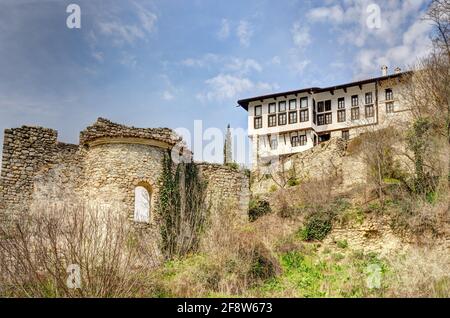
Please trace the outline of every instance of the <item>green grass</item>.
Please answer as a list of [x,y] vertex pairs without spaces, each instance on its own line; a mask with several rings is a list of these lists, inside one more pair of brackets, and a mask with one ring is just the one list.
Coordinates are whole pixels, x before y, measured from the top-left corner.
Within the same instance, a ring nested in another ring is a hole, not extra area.
[[365,255],[361,253],[348,253],[347,255],[339,253],[323,253],[320,255],[311,249],[309,253],[302,253],[298,251],[288,252],[280,255],[280,261],[283,273],[277,277],[271,279],[255,290],[256,295],[266,297],[304,297],[308,298],[327,297],[359,297],[382,296],[384,289],[384,285],[379,289],[369,289],[366,283],[367,275],[367,269],[370,264],[378,264],[383,276],[387,271],[387,265],[374,254]]

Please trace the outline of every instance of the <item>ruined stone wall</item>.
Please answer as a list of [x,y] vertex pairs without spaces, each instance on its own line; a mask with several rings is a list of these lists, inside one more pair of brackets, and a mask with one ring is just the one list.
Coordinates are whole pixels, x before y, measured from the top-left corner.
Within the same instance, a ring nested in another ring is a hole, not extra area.
[[287,181],[292,178],[299,182],[314,180],[333,179],[336,190],[343,191],[348,191],[353,187],[366,182],[366,168],[361,157],[354,155],[350,156],[346,151],[346,142],[340,138],[332,138],[330,141],[322,143],[314,147],[303,152],[297,153],[284,158],[281,158],[271,166],[263,167],[258,168],[252,176],[252,183],[251,188],[253,193],[258,194],[263,194],[269,192],[283,185],[287,186]]
[[207,203],[211,204],[211,213],[213,217],[218,211],[218,210],[222,208],[228,209],[237,208],[239,215],[246,219],[248,216],[248,206],[250,197],[249,178],[245,172],[235,169],[231,167],[217,164],[198,163],[201,176],[209,183],[206,190],[206,197]]
[[5,129],[4,136],[3,155],[0,182],[0,210],[3,211],[7,208],[21,209],[27,205],[30,200],[33,191],[34,179],[37,173],[42,169],[56,161],[58,152],[57,133],[55,130],[39,127],[32,127],[22,126],[21,128],[9,129]]
[[132,220],[134,209],[134,190],[137,185],[145,185],[151,193],[151,223],[155,222],[155,208],[158,202],[159,180],[163,167],[163,158],[166,150],[148,145],[132,144],[104,144],[89,148],[84,157],[84,182],[81,189],[84,198],[101,203],[123,203],[127,213]]

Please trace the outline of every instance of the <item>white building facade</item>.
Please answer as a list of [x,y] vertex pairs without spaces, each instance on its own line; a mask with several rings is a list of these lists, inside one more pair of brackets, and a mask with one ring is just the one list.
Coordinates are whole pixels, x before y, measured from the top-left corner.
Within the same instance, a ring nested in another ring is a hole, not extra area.
[[383,127],[388,122],[396,121],[404,118],[403,114],[408,110],[402,102],[399,94],[404,73],[397,70],[395,74],[324,88],[315,87],[255,97],[239,100],[238,104],[248,112],[248,130],[252,145],[252,166],[257,167],[261,159],[291,154],[307,150],[322,142],[334,137],[340,137],[347,140],[356,136],[368,127]]

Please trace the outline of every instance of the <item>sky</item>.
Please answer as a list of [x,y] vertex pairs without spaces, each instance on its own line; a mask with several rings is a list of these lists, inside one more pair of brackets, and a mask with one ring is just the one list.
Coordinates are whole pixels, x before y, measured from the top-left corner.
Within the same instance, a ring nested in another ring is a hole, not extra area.
[[[202,128],[214,127],[224,130],[227,126],[247,128],[247,113],[237,105],[237,100],[257,95],[314,86],[324,87],[380,75],[380,66],[386,64],[392,70],[396,67],[409,68],[432,48],[429,38],[431,24],[421,19],[430,0],[381,1],[349,0],[302,1],[298,0],[222,0],[130,0],[0,0],[0,137],[3,141],[3,129],[28,125],[36,125],[57,129],[59,141],[78,143],[79,132],[102,116],[116,122],[139,127],[184,127],[192,131],[194,120],[202,120]],[[73,2],[81,8],[81,28],[68,28],[66,7]]]

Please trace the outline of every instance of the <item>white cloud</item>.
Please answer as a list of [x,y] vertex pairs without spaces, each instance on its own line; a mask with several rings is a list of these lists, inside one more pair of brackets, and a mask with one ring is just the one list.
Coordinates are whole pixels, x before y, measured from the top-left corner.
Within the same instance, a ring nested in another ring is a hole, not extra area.
[[155,14],[138,3],[134,3],[134,13],[137,21],[134,23],[124,23],[117,13],[106,12],[107,19],[99,19],[98,26],[99,32],[104,35],[112,38],[115,45],[133,44],[137,40],[142,40],[156,31],[157,15]]
[[207,67],[218,62],[222,60],[222,57],[218,55],[210,53],[208,53],[198,58],[187,58],[181,61],[181,64],[185,66],[192,67]]
[[271,59],[270,63],[275,65],[279,65],[281,64],[281,60],[279,56],[275,56]]
[[212,67],[219,68],[225,72],[230,72],[234,74],[245,75],[250,73],[254,71],[261,72],[263,68],[260,63],[253,59],[247,58],[242,58],[230,56],[225,56],[209,53],[197,58],[187,58],[181,61],[181,64],[188,67],[195,67],[199,68]]
[[162,93],[162,99],[168,101],[173,100],[174,98],[174,96],[170,91],[166,90]]
[[222,19],[221,23],[221,27],[217,35],[219,39],[223,40],[224,39],[228,38],[230,34],[230,24],[228,20],[226,19]]
[[298,48],[302,49],[308,46],[311,42],[311,40],[309,32],[309,28],[305,26],[302,26],[299,22],[295,22],[292,27],[291,30],[292,38],[295,46]]
[[411,25],[403,35],[402,41],[397,45],[391,47],[385,50],[362,49],[358,54],[356,59],[357,65],[356,73],[361,77],[378,72],[381,65],[388,65],[391,69],[397,67],[406,68],[416,63],[418,58],[425,56],[431,49],[431,41],[429,37],[429,33],[431,30],[431,25],[426,21],[419,19]]
[[370,28],[367,24],[367,19],[372,12],[367,12],[368,6],[374,4],[374,0],[347,0],[339,4],[314,8],[307,12],[307,16],[308,20],[314,23],[325,23],[331,25],[331,29],[337,32],[338,40],[341,44],[350,44],[359,47],[363,47],[367,44],[375,43],[393,45],[402,38],[401,31],[408,22],[410,18],[419,15],[422,6],[428,0],[389,1],[377,2],[381,9],[380,14],[381,24],[380,28]]
[[247,47],[250,45],[250,40],[253,34],[253,28],[251,24],[247,21],[245,20],[241,20],[238,25],[236,32],[236,34],[239,39],[241,45]]
[[104,57],[103,52],[96,51],[92,53],[92,55],[94,58],[95,59],[100,63],[102,63],[104,61]]
[[197,98],[202,101],[229,100],[235,99],[245,93],[258,94],[271,92],[272,91],[278,89],[278,85],[262,82],[254,82],[247,78],[243,78],[228,74],[220,74],[205,81],[205,83],[209,88],[207,92],[197,94]]
[[225,66],[225,70],[234,72],[238,74],[242,74],[242,75],[250,73],[252,71],[262,72],[262,67],[258,62],[253,59],[251,59],[231,58],[231,61],[226,64]]
[[308,14],[308,18],[312,21],[321,21],[319,22],[327,21],[331,21],[337,24],[343,23],[345,15],[343,10],[340,5],[333,5],[335,6],[327,7],[319,7],[311,9]]
[[135,68],[137,65],[137,58],[133,55],[127,52],[123,52],[122,55],[122,57],[119,62],[121,64],[130,68]]

